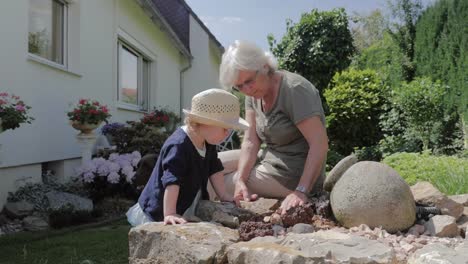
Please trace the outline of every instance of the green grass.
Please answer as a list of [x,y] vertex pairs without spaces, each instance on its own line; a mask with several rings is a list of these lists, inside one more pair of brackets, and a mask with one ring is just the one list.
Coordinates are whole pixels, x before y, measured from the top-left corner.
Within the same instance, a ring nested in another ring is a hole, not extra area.
[[425,153],[397,153],[385,158],[383,162],[395,169],[410,185],[412,185],[419,181],[428,181],[442,192],[448,195],[461,194],[468,193],[468,158],[462,158],[454,156],[436,156]]
[[102,227],[91,228],[82,230],[63,230],[33,233],[22,233],[11,235],[7,235],[0,237],[0,264],[89,264],[94,264],[109,263],[115,264],[124,263],[128,263],[128,234],[130,227],[125,220],[121,220]]

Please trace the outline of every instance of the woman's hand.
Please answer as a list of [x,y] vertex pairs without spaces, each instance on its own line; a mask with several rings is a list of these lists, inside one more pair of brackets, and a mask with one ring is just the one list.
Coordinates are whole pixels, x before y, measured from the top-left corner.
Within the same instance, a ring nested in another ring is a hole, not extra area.
[[177,214],[172,214],[170,215],[166,215],[164,218],[164,225],[171,224],[173,225],[178,224],[184,224],[188,222],[181,216]]
[[244,181],[240,180],[239,179],[236,183],[235,187],[234,196],[234,201],[238,207],[239,205],[240,207],[240,202],[241,200],[248,201],[253,201],[257,199],[257,195],[255,194],[250,194],[250,193]]
[[303,193],[298,191],[293,191],[284,199],[279,209],[281,210],[281,215],[283,215],[291,208],[293,208],[302,205],[308,201],[308,200],[307,196]]

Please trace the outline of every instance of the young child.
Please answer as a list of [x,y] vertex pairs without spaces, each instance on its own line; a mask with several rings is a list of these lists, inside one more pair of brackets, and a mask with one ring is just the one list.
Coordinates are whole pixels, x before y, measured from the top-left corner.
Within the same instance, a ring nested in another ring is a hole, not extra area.
[[164,221],[164,224],[180,224],[188,222],[182,215],[201,194],[201,199],[209,199],[207,185],[209,179],[217,195],[221,201],[232,201],[233,197],[227,194],[224,189],[223,167],[218,157],[215,145],[220,143],[229,135],[230,129],[247,129],[249,125],[245,120],[239,117],[240,111],[238,98],[230,93],[220,89],[209,89],[196,95],[192,99],[191,111],[183,109],[186,116],[185,126],[179,128],[165,141],[151,176],[140,196],[137,204],[127,211],[127,220],[134,226],[153,221]]

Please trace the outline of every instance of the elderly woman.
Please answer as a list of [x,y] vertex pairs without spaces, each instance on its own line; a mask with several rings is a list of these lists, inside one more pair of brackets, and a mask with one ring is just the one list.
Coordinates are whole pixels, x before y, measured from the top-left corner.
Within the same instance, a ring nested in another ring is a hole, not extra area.
[[221,152],[219,156],[225,168],[225,183],[227,191],[233,194],[237,203],[241,200],[253,200],[258,196],[272,198],[284,198],[281,208],[283,214],[290,208],[300,205],[307,201],[308,196],[322,189],[326,156],[328,147],[324,113],[318,90],[308,80],[297,74],[282,70],[278,70],[275,58],[271,55],[252,43],[241,41],[236,41],[226,51],[223,55],[220,67],[220,81],[223,86],[240,92],[246,95],[245,104],[246,111],[245,118],[250,125],[244,136],[241,150]]

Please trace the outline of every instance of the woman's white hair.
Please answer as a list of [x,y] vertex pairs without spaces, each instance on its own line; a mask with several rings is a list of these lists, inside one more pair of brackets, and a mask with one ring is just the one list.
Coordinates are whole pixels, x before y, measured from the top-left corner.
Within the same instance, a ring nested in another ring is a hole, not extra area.
[[229,46],[223,55],[220,67],[220,83],[226,90],[230,90],[237,80],[240,70],[260,71],[264,74],[268,72],[277,70],[277,61],[270,52],[264,52],[261,48],[254,44],[246,41],[237,40]]

